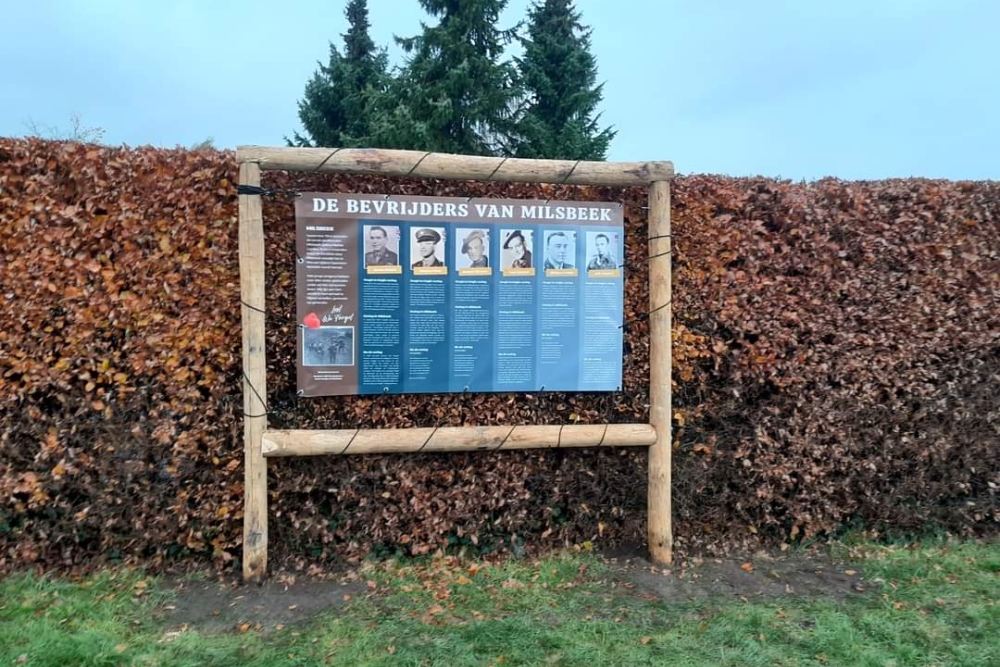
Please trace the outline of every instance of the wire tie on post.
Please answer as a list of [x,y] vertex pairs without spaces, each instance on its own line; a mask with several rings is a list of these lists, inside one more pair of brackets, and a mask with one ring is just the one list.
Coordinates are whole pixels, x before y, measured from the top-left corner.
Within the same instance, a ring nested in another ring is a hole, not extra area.
[[360,429],[355,429],[355,431],[348,443],[345,445],[344,449],[339,452],[338,455],[342,455],[346,453],[348,449],[351,445],[360,432]]
[[407,178],[411,176],[425,159],[433,153],[428,151],[419,159],[404,177]]
[[292,195],[299,198],[302,194],[300,191],[288,189],[277,190],[244,184],[237,184],[237,195],[256,195],[273,198],[279,194]]
[[496,168],[490,174],[485,181],[486,183],[490,182],[494,175],[496,174],[509,158],[509,156],[503,158]]
[[421,452],[424,449],[440,427],[435,425],[434,429],[421,446],[417,451],[417,453]]
[[275,192],[272,190],[266,189],[262,187],[245,184],[237,184],[237,195],[249,195],[272,196]]
[[316,172],[320,171],[325,164],[340,151],[344,149],[341,147],[337,148],[326,157],[313,171]]
[[241,304],[252,310],[266,315],[268,313],[265,310],[252,305],[241,299]]
[[598,448],[602,447],[606,437],[608,430],[609,424],[605,423],[605,428],[602,434],[602,437],[600,441],[597,446]]
[[[577,160],[558,185],[560,187],[566,184],[566,183],[574,172],[578,165],[580,164],[581,160]],[[551,201],[551,196],[545,202],[546,205]]]
[[560,183],[559,186],[565,185],[566,183],[575,171],[579,164],[580,164],[581,160],[577,160],[569,171]]
[[[508,156],[502,158],[500,162],[483,182],[484,183],[489,183],[498,171],[499,171],[509,158]],[[471,195],[466,197],[466,202],[471,202],[473,198]]]
[[264,413],[261,415],[249,415],[244,413],[247,418],[257,418],[265,416],[271,412],[268,407],[266,402],[264,399],[250,380],[245,370],[241,371],[247,384],[256,396],[264,408]]
[[668,300],[668,301],[646,314],[645,319],[648,319],[657,312],[671,305],[672,299]]
[[511,426],[509,431],[500,443],[495,449],[494,451],[502,448],[512,434],[516,427],[517,426]]

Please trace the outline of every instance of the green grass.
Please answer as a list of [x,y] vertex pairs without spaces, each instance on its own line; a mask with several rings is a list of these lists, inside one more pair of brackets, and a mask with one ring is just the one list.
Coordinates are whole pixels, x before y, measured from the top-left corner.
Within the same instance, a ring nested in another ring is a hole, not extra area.
[[572,552],[539,561],[480,567],[448,558],[402,568],[391,563],[373,566],[363,574],[379,589],[375,595],[355,598],[343,609],[318,616],[307,626],[260,632],[204,634],[192,629],[173,633],[153,620],[150,612],[170,599],[139,573],[115,572],[76,582],[18,574],[0,582],[0,665],[282,665],[611,665],[803,665],[893,666],[1000,665],[1000,544],[937,541],[931,544],[884,546],[865,544],[839,547],[838,556],[851,556],[863,568],[869,592],[846,600],[786,598],[757,603],[719,598],[699,603],[667,603],[634,589],[611,585],[608,571],[596,557]]

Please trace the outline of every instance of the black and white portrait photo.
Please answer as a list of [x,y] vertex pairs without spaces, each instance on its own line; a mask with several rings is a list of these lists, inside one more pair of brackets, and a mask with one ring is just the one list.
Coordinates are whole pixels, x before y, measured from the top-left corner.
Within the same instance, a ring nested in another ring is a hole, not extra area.
[[399,266],[399,248],[400,230],[399,226],[379,225],[363,225],[365,251],[364,256],[364,267],[375,266]]
[[465,229],[459,228],[457,232],[456,255],[456,264],[457,269],[470,268],[490,268],[489,251],[489,229]]
[[444,251],[445,239],[444,228],[416,228],[411,231],[411,268],[431,268],[444,267]]
[[576,245],[576,230],[546,230],[545,235],[545,251],[544,270],[564,270],[575,269]]
[[586,238],[587,271],[619,269],[619,235],[616,233],[587,231]]
[[502,242],[502,251],[501,262],[502,269],[524,269],[533,268],[532,258],[533,236],[534,232],[530,229],[501,230]]

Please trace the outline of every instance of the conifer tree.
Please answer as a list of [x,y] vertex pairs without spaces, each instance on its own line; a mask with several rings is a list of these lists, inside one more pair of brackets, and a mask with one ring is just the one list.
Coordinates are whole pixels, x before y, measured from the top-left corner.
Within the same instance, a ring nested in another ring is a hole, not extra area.
[[597,108],[601,101],[603,84],[596,85],[597,71],[595,59],[591,53],[591,29],[580,24],[581,17],[572,0],[540,0],[529,9],[527,35],[522,41],[524,53],[517,61],[526,104],[517,122],[515,156],[529,158],[604,160],[615,132],[611,128],[599,129]]
[[504,30],[496,26],[508,0],[419,0],[422,7],[439,22],[435,25],[422,24],[422,34],[408,38],[396,38],[409,58],[395,84],[391,106],[380,115],[377,135],[385,146],[433,151],[485,155],[507,154],[514,113],[512,106],[517,97],[515,73],[511,62],[502,60],[504,48],[514,39],[516,28]]
[[374,146],[373,121],[388,86],[387,55],[384,48],[377,48],[370,36],[367,0],[349,0],[345,12],[349,24],[347,32],[343,34],[343,54],[331,43],[328,63],[319,67],[305,87],[304,99],[299,102],[299,117],[306,135],[295,134],[290,144],[302,146],[365,147]]

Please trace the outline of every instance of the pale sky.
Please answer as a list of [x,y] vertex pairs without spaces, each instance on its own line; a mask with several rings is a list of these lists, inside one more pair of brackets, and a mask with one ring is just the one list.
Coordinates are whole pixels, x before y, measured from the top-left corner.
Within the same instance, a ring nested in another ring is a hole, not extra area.
[[[678,172],[812,179],[830,175],[850,179],[920,176],[955,179],[999,179],[1000,163],[1000,3],[996,0],[670,0],[577,0],[585,23],[593,27],[593,49],[605,87],[602,120],[618,129],[609,160],[673,160]],[[326,60],[329,40],[340,44],[345,0],[290,0],[283,7],[271,0],[35,0],[5,3],[0,53],[0,136],[24,136],[30,124],[67,130],[75,113],[85,125],[103,127],[106,144],[188,146],[211,136],[221,149],[244,144],[279,145],[298,128],[297,101],[318,60]],[[373,38],[399,60],[391,35],[412,36],[427,18],[416,0],[369,0]],[[528,0],[511,0],[502,25],[508,26],[524,16]]]

